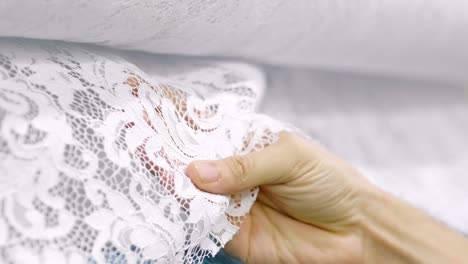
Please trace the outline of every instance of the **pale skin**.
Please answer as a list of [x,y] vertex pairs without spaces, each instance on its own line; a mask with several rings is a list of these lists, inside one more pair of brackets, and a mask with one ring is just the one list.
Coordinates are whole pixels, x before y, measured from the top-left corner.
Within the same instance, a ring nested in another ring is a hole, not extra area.
[[468,240],[462,236],[413,207],[372,185],[354,168],[318,145],[288,133],[281,133],[279,141],[262,150],[242,156],[235,156],[216,161],[195,161],[188,166],[187,174],[196,186],[205,191],[222,194],[229,194],[259,186],[260,190],[258,198],[240,229],[226,248],[227,252],[247,263],[457,263],[468,263]]

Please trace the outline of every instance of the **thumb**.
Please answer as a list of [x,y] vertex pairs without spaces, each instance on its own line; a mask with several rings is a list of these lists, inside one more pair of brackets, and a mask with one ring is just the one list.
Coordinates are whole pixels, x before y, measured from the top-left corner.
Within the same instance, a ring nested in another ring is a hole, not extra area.
[[195,185],[202,190],[213,193],[222,194],[234,193],[261,185],[285,183],[293,179],[294,175],[294,168],[298,168],[298,164],[303,163],[302,161],[306,159],[304,151],[302,151],[306,144],[305,140],[288,133],[281,133],[280,138],[277,142],[259,151],[250,153],[246,155],[229,157],[222,160],[214,161],[195,161],[189,164],[186,173]]

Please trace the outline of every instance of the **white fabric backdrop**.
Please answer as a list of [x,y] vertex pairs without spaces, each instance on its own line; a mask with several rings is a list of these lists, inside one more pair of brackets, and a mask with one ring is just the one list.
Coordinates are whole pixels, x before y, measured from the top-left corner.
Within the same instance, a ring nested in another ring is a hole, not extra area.
[[2,0],[0,4],[0,35],[98,43],[117,47],[163,53],[240,56],[267,62],[301,66],[383,73],[449,80],[468,81],[468,2],[464,0],[305,0],[276,0],[206,1],[198,0],[174,1],[152,0],[103,0],[99,1],[77,0]]

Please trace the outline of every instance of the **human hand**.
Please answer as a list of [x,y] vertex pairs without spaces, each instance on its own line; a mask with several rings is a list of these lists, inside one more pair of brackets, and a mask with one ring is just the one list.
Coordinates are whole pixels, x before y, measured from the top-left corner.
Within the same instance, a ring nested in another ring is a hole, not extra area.
[[246,220],[241,226],[239,231],[227,246],[228,253],[248,263],[362,263],[362,245],[358,228],[360,201],[365,194],[374,188],[352,167],[317,145],[292,134],[282,133],[278,141],[262,150],[243,156],[235,156],[217,161],[197,161],[188,165],[187,174],[196,186],[207,192],[222,194],[229,194],[260,186],[258,198]]

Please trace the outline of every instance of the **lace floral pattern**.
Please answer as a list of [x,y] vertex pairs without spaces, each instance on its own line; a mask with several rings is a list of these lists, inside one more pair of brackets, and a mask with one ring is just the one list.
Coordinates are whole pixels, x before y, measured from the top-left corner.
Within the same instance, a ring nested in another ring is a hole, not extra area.
[[[262,82],[252,81],[246,73],[256,74],[255,69],[235,64],[209,64],[195,75],[186,74],[185,82],[162,76],[148,75],[134,65],[104,49],[48,41],[0,40],[0,259],[5,263],[132,263],[199,263],[206,255],[216,253],[233,235],[256,197],[256,189],[228,197],[200,192],[184,174],[185,167],[192,159],[213,159],[257,150],[273,142],[282,126],[264,116],[252,114],[262,88]],[[216,78],[217,83],[205,81]]]

